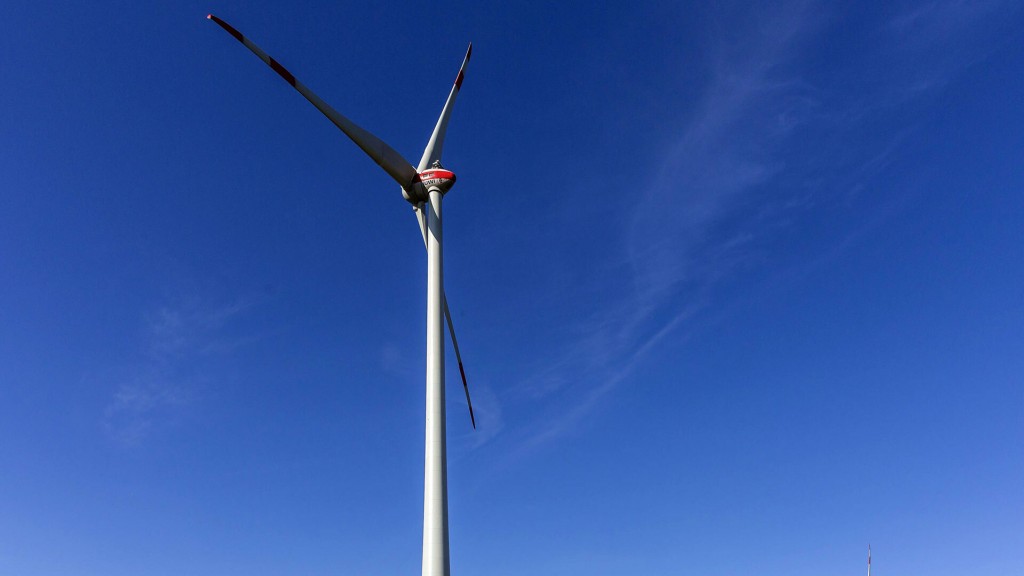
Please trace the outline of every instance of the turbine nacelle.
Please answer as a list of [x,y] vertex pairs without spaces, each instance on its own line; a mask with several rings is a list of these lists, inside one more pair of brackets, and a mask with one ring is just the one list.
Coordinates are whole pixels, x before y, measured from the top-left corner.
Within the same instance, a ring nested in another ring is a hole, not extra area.
[[408,201],[414,205],[424,202],[429,201],[429,191],[437,189],[443,196],[453,186],[456,180],[455,174],[448,170],[439,167],[435,167],[418,173],[410,185],[402,188],[403,197]]

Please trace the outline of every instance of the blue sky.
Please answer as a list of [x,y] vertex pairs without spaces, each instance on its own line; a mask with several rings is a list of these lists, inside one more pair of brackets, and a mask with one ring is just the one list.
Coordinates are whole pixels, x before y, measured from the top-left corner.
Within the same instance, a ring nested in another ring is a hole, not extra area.
[[1024,574],[1024,147],[1022,11],[1011,2],[938,1],[885,3],[610,3],[600,9],[512,3],[8,3],[0,23],[0,468],[0,575],[394,574],[419,572],[422,501],[425,254],[412,215],[392,181],[301,97],[205,16],[213,11],[253,39],[325,100],[415,162],[422,151],[469,41],[475,50],[445,144],[445,162],[460,178],[445,202],[445,279],[480,427],[471,431],[452,355],[448,367],[449,461],[452,567],[455,574],[861,574],[870,542],[876,574]]

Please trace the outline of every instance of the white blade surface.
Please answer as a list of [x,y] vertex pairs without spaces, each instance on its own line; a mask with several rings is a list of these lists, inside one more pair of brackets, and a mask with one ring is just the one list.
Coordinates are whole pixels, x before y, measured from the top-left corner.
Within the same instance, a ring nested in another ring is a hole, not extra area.
[[465,57],[453,86],[418,166],[418,171],[422,172],[430,167],[436,161],[440,161],[442,154],[443,143],[447,127],[454,103],[460,89],[472,50],[472,43],[470,43]]
[[296,80],[292,74],[260,48],[223,20],[211,14],[207,16],[220,26],[254,53],[317,108],[395,180],[404,188],[410,186],[417,175],[416,169],[396,151],[377,137],[357,125],[336,111],[305,86]]

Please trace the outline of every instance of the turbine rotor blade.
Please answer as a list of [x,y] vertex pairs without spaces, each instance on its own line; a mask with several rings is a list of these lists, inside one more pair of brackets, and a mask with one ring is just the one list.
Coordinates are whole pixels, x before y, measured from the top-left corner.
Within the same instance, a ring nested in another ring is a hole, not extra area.
[[[462,381],[473,428],[476,429],[475,422],[475,418],[470,396],[467,380],[451,316],[446,296],[442,289],[442,296],[443,310],[455,352]],[[426,220],[422,208],[422,203],[414,208],[414,210],[425,245],[426,247],[427,239]]]
[[241,33],[223,20],[211,14],[206,17],[213,21],[255,54],[320,111],[395,180],[404,188],[410,187],[417,176],[417,170],[396,151],[383,141],[339,113],[296,79],[289,71]]
[[459,369],[463,384],[472,425],[475,431],[475,418],[468,387],[467,379],[465,373],[461,356],[455,335],[455,331],[448,306],[446,297],[442,292],[442,299],[445,316],[451,337],[457,360]]
[[463,62],[453,86],[418,166],[418,171],[422,172],[428,168],[436,161],[440,161],[442,154],[443,143],[448,123],[454,103],[462,84],[467,66],[471,56],[472,48],[472,43],[470,43]]

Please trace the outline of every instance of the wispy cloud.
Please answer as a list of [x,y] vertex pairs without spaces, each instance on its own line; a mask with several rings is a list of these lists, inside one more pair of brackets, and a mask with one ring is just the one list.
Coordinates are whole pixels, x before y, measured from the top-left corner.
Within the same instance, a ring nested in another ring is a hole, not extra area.
[[256,337],[251,335],[231,336],[225,328],[257,302],[256,298],[243,298],[217,306],[208,304],[195,295],[175,298],[144,316],[142,360],[117,386],[103,412],[103,425],[112,438],[125,445],[133,446],[142,443],[158,423],[168,421],[197,398],[196,386],[205,379],[202,374],[190,369],[199,359],[226,354]]
[[173,377],[162,369],[150,366],[145,368],[128,381],[121,383],[113,394],[103,413],[103,426],[112,437],[123,445],[132,446],[140,444],[149,434],[154,422],[168,417],[176,409],[186,405],[191,401],[191,395],[186,384],[175,381]]
[[987,18],[995,13],[1012,7],[1012,3],[1001,0],[934,0],[913,5],[892,17],[887,24],[890,30],[904,39],[909,46],[919,49],[931,49],[935,44],[948,41],[960,35],[971,31],[979,19]]
[[[882,170],[897,152],[906,126],[873,140],[877,146],[832,157],[810,154],[796,161],[788,156],[796,136],[817,133],[836,139],[859,129],[864,119],[905,103],[907,99],[941,87],[972,61],[961,58],[935,59],[920,82],[879,80],[896,88],[888,95],[866,85],[851,95],[845,77],[840,87],[815,86],[808,80],[806,55],[820,30],[831,24],[821,5],[799,2],[775,8],[769,13],[751,13],[744,22],[730,22],[730,33],[719,36],[708,49],[710,77],[699,98],[681,110],[687,119],[651,181],[636,200],[621,232],[626,254],[616,274],[630,279],[613,308],[600,310],[579,324],[579,338],[541,371],[532,375],[518,388],[519,400],[550,406],[537,424],[521,435],[519,445],[525,449],[545,443],[575,429],[609,393],[626,380],[640,361],[671,335],[677,341],[693,331],[723,280],[760,261],[759,236],[778,232],[820,202],[821,189],[843,197]],[[933,2],[881,23],[877,33],[892,39],[859,65],[886,70],[888,65],[912,61],[907,50],[949,52],[942,42],[951,37],[962,39],[978,34],[975,23],[991,16],[1000,3]],[[803,173],[831,174],[842,171],[846,178],[823,179],[815,186],[778,185]],[[916,39],[912,48],[896,38],[907,35]],[[791,269],[779,273],[798,278]],[[805,265],[821,265],[818,257]],[[824,246],[824,255],[836,253]]]
[[944,86],[964,68],[987,56],[996,44],[991,34],[1000,24],[999,19],[1009,23],[1010,18],[1004,18],[1008,13],[1019,9],[1018,4],[1001,0],[936,0],[911,6],[891,18],[884,26],[884,38],[890,43],[887,47],[904,60],[904,65],[897,67],[903,77],[897,85],[907,98]]
[[413,369],[408,360],[408,356],[404,354],[400,347],[396,344],[389,342],[383,345],[380,351],[380,365],[384,372],[395,376],[404,377],[408,377],[414,373]]
[[552,440],[573,429],[616,387],[622,383],[647,353],[702,310],[709,301],[709,291],[716,281],[749,258],[750,233],[719,234],[715,229],[723,219],[749,200],[749,196],[785,167],[777,148],[804,122],[814,103],[808,88],[789,69],[790,60],[820,20],[805,2],[751,18],[735,36],[721,37],[709,50],[711,78],[697,104],[682,111],[689,118],[643,193],[637,199],[622,231],[625,253],[621,267],[631,280],[617,307],[600,311],[581,326],[582,336],[559,359],[527,382],[524,389],[564,409],[553,409],[521,442],[526,449]]

